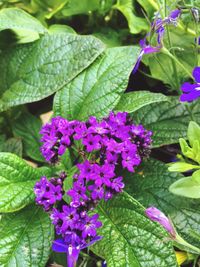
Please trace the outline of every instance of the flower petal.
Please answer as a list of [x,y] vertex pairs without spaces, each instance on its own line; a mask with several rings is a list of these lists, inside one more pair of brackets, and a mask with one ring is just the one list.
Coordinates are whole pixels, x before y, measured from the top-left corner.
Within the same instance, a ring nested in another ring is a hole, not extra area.
[[187,94],[182,94],[180,97],[180,101],[185,102],[190,102],[195,100],[200,97],[200,91],[194,90],[189,93]]
[[188,82],[186,82],[182,84],[181,89],[184,93],[188,93],[194,90],[197,86],[196,84],[192,84]]
[[67,252],[68,246],[67,247],[63,239],[56,239],[58,240],[54,240],[52,246],[52,250],[56,252],[65,253]]
[[198,84],[199,82],[200,84],[200,67],[195,67],[193,71],[193,76]]

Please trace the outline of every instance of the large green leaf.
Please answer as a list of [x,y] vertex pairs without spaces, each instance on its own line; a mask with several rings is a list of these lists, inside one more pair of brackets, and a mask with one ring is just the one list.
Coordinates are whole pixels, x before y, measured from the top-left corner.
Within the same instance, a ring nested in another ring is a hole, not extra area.
[[131,70],[136,60],[138,51],[138,47],[121,47],[117,48],[109,48],[91,67],[87,69],[56,94],[54,101],[54,111],[56,115],[60,115],[69,119],[78,119],[83,120],[89,118],[87,117],[93,115],[100,117],[107,115],[117,104],[123,92],[126,88]]
[[136,16],[135,12],[134,11],[132,0],[118,0],[116,4],[112,7],[118,10],[126,17],[130,31],[131,33],[136,34],[142,31],[143,30],[148,30],[149,26],[146,20],[146,19]]
[[15,8],[5,8],[7,9],[2,9],[0,12],[0,31],[7,30],[11,30],[15,32],[19,37],[19,42],[23,43],[33,41],[39,38],[39,35],[47,32],[47,30],[38,20],[27,13],[21,9]]
[[35,196],[33,190],[34,185],[38,179],[39,180],[42,175],[51,175],[49,168],[34,168],[29,165],[22,159],[15,155],[10,153],[2,152],[0,155],[0,212],[12,212],[20,209],[32,202],[33,202]]
[[153,267],[157,266],[162,267],[176,267],[177,265],[171,242],[165,242],[161,241],[166,237],[165,231],[161,228],[159,224],[150,221],[145,215],[143,206],[139,204],[136,200],[126,193],[122,193],[110,201],[103,203],[96,208],[100,216],[100,220],[103,222],[103,226],[98,233],[103,236],[102,240],[97,243],[93,248],[95,253],[106,259],[108,267],[119,267],[123,266],[132,267]]
[[42,123],[40,119],[36,117],[29,113],[22,113],[22,114],[13,124],[13,131],[15,136],[22,138],[22,141],[24,145],[24,150],[26,155],[35,160],[43,162],[45,160],[44,159],[41,154],[40,149],[41,144],[40,141],[41,136],[40,136],[39,132],[42,125]]
[[156,103],[146,106],[135,112],[133,114],[134,121],[137,123],[142,124],[148,129],[153,131],[153,145],[155,147],[168,144],[177,143],[180,137],[186,137],[187,130],[188,126],[190,120],[195,120],[200,123],[200,102],[198,101],[192,104],[183,104],[175,97],[170,98],[170,102],[166,102]]
[[127,173],[125,180],[126,185],[125,190],[139,201],[146,207],[151,206],[155,206],[170,216],[179,233],[190,243],[199,247],[200,247],[200,218],[199,203],[196,203],[190,200],[173,194],[169,192],[169,186],[174,182],[183,177],[183,175],[176,173],[171,173],[167,170],[167,166],[159,161],[153,160],[143,163],[136,173],[131,175]]
[[0,104],[0,111],[5,110],[9,107],[40,100],[52,94],[62,88],[74,78],[78,74],[90,65],[104,49],[104,46],[101,41],[94,37],[90,36],[80,36],[72,34],[62,34],[46,35],[32,44],[20,45],[6,50],[6,52],[0,54],[1,65],[0,66],[0,77],[1,81],[0,88],[1,97]]
[[158,93],[152,93],[148,91],[134,91],[136,92],[132,92],[124,94],[121,98],[119,102],[115,108],[115,110],[120,111],[125,111],[131,113],[147,105],[158,102],[168,101],[168,97],[162,94]]
[[53,238],[53,231],[51,223],[47,213],[46,215],[43,210],[35,206],[28,206],[28,207],[18,212],[13,213],[8,215],[3,215],[0,221],[0,267],[44,267],[47,261],[50,252],[51,242]]

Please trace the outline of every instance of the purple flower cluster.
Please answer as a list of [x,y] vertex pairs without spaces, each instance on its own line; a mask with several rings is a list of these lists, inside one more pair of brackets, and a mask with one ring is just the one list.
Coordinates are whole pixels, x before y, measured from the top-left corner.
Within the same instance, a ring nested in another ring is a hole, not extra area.
[[[177,9],[171,12],[168,17],[164,18],[165,19],[158,18],[152,23],[150,31],[146,36],[144,39],[140,40],[141,51],[140,52],[137,60],[133,69],[133,74],[136,73],[137,70],[144,54],[149,54],[159,52],[162,47],[162,42],[165,32],[165,26],[171,24],[172,24],[175,26],[177,25],[177,21],[181,14],[181,10]],[[157,44],[154,46],[147,44],[147,36],[153,36],[151,35],[156,34],[157,36]]]
[[51,178],[49,181],[45,176],[41,177],[40,181],[36,182],[35,186],[34,187],[34,192],[36,196],[36,203],[39,205],[43,206],[44,210],[47,211],[51,210],[52,209],[54,204],[58,201],[61,201],[63,196],[63,191],[62,187],[63,185],[63,181],[65,177],[65,174],[63,173],[62,172],[59,178]]
[[[49,211],[52,222],[55,226],[57,235],[61,235],[62,240],[56,240],[52,249],[62,252],[64,249],[68,256],[68,266],[70,261],[73,267],[80,250],[92,244],[101,238],[97,234],[97,230],[102,224],[98,219],[98,214],[89,215],[101,199],[108,200],[116,194],[122,192],[124,185],[122,176],[116,174],[124,168],[130,172],[134,172],[135,167],[139,165],[144,157],[148,156],[150,149],[152,132],[148,131],[141,125],[134,125],[126,112],[114,114],[112,111],[109,116],[99,121],[94,117],[90,117],[88,121],[84,122],[76,121],[69,121],[60,117],[53,118],[51,122],[43,126],[41,131],[43,144],[41,148],[41,151],[46,160],[52,163],[56,163],[65,152],[67,148],[72,149],[73,153],[76,153],[76,171],[73,177],[73,184],[71,189],[66,192],[63,189],[63,181],[68,178],[62,173],[59,178],[52,178],[48,181],[46,177],[42,177],[40,181],[36,183],[34,190],[36,195],[36,200],[37,204],[42,205],[45,211]],[[66,193],[71,200],[70,203],[66,203],[63,198]]]

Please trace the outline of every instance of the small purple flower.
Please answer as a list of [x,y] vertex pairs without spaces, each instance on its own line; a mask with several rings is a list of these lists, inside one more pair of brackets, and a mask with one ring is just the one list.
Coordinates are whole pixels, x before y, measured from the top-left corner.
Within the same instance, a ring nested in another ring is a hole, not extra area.
[[41,177],[40,181],[35,184],[34,188],[34,192],[36,196],[36,198],[35,200],[37,204],[43,206],[44,210],[47,211],[51,209],[56,202],[56,201],[60,201],[62,198],[62,189],[61,185],[55,185],[50,182],[44,175],[43,177]]
[[181,14],[181,10],[180,9],[176,9],[172,11],[171,11],[168,17],[169,21],[169,22],[174,24],[174,22],[176,26],[177,20],[180,16]]
[[109,150],[106,154],[106,157],[105,162],[108,164],[115,165],[116,164],[118,159],[118,155],[114,153],[111,153]]
[[116,153],[117,154],[121,153],[121,152],[123,148],[123,143],[119,143],[113,139],[112,138],[110,139],[106,139],[104,143],[104,144],[106,147],[108,152]]
[[146,38],[145,38],[141,40],[140,41],[139,43],[141,47],[142,48],[140,52],[137,60],[134,66],[132,73],[134,74],[138,70],[139,66],[140,63],[144,54],[150,54],[159,52],[162,47],[161,45],[156,46],[154,47],[148,44],[147,46],[146,42]]
[[162,225],[173,238],[175,238],[176,234],[175,230],[172,224],[169,219],[165,216],[165,214],[161,212],[161,211],[154,207],[150,207],[145,210],[145,214],[153,221],[157,222]]
[[94,200],[100,200],[104,198],[104,188],[102,186],[98,186],[94,184],[95,185],[90,185],[88,186],[88,190],[91,191],[91,198]]
[[122,192],[122,190],[124,187],[124,183],[122,182],[123,178],[124,177],[118,177],[114,179],[113,180],[111,184],[111,188],[117,192],[117,193]]
[[97,214],[95,214],[91,217],[87,216],[85,219],[85,225],[83,226],[82,237],[84,238],[91,237],[95,237],[97,234],[96,229],[101,227],[102,225],[102,224],[99,220],[98,222],[99,215]]
[[62,208],[63,212],[60,215],[61,220],[62,218],[63,223],[61,227],[61,230],[64,234],[66,230],[70,227],[70,229],[74,229],[75,228],[79,218],[79,215],[77,213],[77,209],[72,207],[66,206],[68,205],[63,205]]
[[105,186],[110,186],[111,182],[110,183],[110,179],[114,177],[115,175],[114,169],[115,169],[114,165],[106,164],[100,166],[97,164],[95,164],[95,174],[94,179],[95,183],[97,186],[101,186],[103,184],[107,185]]
[[73,187],[72,189],[68,190],[67,195],[69,195],[72,199],[72,203],[71,203],[72,205],[70,206],[75,206],[77,207],[84,203],[84,202],[88,200],[88,198],[86,194],[86,188],[83,184],[82,182],[78,181],[76,182],[74,182]]
[[87,152],[92,152],[92,151],[100,149],[101,145],[100,143],[101,139],[102,138],[98,135],[89,134],[85,137],[84,137],[82,142],[86,147]]
[[78,168],[80,172],[79,177],[79,179],[83,179],[84,178],[88,181],[92,179],[93,179],[94,175],[94,164],[92,164],[87,160],[82,163],[77,164],[77,168]]
[[195,67],[193,71],[193,76],[194,78],[196,83],[194,84],[192,84],[188,82],[183,83],[181,89],[183,92],[183,93],[180,97],[180,101],[185,102],[190,102],[194,100],[195,100],[200,97],[200,67]]
[[[150,32],[148,33],[144,39],[140,40],[139,45],[140,43],[141,48],[142,48],[140,52],[136,63],[134,67],[132,72],[133,74],[136,73],[137,70],[144,54],[150,54],[159,52],[162,47],[162,41],[165,31],[165,25],[169,24],[173,24],[175,26],[177,25],[177,21],[180,16],[181,12],[179,9],[176,9],[171,12],[168,17],[164,18],[163,20],[160,18],[156,19],[152,24]],[[155,46],[151,46],[151,45],[146,43],[146,37],[153,34],[155,32],[157,35],[157,45]]]
[[74,139],[77,140],[78,140],[84,137],[88,134],[88,130],[85,123],[83,122],[79,122],[75,128],[74,129],[75,134],[74,135]]

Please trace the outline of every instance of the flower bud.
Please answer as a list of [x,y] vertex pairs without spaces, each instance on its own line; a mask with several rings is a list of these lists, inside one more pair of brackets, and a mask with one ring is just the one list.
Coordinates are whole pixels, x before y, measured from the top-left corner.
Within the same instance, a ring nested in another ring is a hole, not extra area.
[[150,218],[153,221],[157,222],[165,228],[170,235],[174,238],[176,237],[176,233],[174,228],[172,224],[168,218],[165,214],[161,212],[161,211],[154,207],[150,207],[145,210],[145,213],[149,219]]

